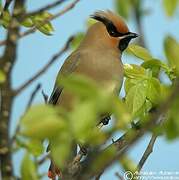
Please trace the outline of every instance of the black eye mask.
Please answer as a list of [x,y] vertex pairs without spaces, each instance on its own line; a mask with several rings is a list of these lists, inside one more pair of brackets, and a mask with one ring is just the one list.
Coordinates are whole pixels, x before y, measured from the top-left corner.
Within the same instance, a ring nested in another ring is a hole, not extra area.
[[129,33],[130,32],[125,33],[121,33],[117,31],[117,29],[112,22],[109,22],[106,26],[108,32],[110,36],[115,37],[121,37],[125,35],[128,35]]
[[131,39],[131,37],[128,37],[121,39],[118,45],[118,47],[121,52],[125,50],[128,46],[129,43]]

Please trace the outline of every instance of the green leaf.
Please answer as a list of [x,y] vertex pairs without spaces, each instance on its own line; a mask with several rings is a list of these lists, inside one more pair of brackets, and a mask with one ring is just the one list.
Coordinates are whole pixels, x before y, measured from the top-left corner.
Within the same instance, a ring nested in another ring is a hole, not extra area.
[[147,93],[146,84],[146,80],[143,80],[137,83],[137,84],[130,88],[127,94],[126,99],[126,104],[130,112],[131,112],[134,116],[144,104],[146,99]]
[[136,172],[136,164],[134,162],[129,156],[125,155],[120,159],[120,163],[125,171],[130,171],[131,173],[134,172],[132,173]]
[[153,58],[151,54],[150,54],[148,50],[138,45],[132,44],[129,45],[127,50],[129,50],[127,51],[133,54],[133,55],[145,61],[151,60]]
[[44,25],[41,25],[41,23],[37,24],[39,23],[36,24],[37,29],[44,34],[48,35],[52,35],[52,33],[54,30],[52,24],[49,22]]
[[154,77],[158,77],[161,67],[167,74],[170,73],[171,73],[171,68],[169,68],[167,64],[163,63],[161,60],[155,59],[151,59],[153,60],[146,61],[141,64],[141,66],[145,68],[145,69],[149,69],[152,70],[152,73]]
[[16,142],[17,148],[25,148],[27,151],[35,156],[37,156],[41,155],[44,151],[44,149],[42,141],[41,141],[37,139],[30,139],[30,140],[19,135],[16,138]]
[[6,81],[6,76],[4,72],[0,70],[0,84]]
[[146,77],[146,72],[144,68],[140,66],[133,64],[124,64],[124,73],[126,77],[133,79],[140,79]]
[[8,28],[9,24],[11,20],[11,16],[9,11],[3,11],[2,14],[2,20],[0,22],[4,28]]
[[96,23],[97,21],[97,20],[90,18],[89,18],[86,23],[86,26],[89,27]]
[[161,99],[160,94],[161,96],[161,89],[159,80],[155,78],[151,78],[147,80],[147,98],[154,104],[158,104]]
[[42,141],[40,141],[36,139],[32,140],[31,141],[27,143],[27,147],[28,151],[34,155],[34,156],[38,156],[42,155],[42,154],[44,151],[44,149]]
[[65,128],[66,128],[66,122],[60,117],[57,109],[49,105],[37,105],[39,106],[34,106],[30,108],[30,109],[25,115],[22,120],[21,125],[21,134],[28,137],[40,139],[49,138],[51,138],[58,134]]
[[[92,131],[92,129],[96,126],[97,122],[97,107],[95,106],[96,104],[92,101],[90,102],[91,101],[77,104],[74,110],[75,111],[72,111],[70,115],[70,119],[71,123],[70,123],[74,132],[75,138],[79,141],[84,142],[88,142],[86,141],[90,138]],[[75,122],[75,123],[72,122],[76,121]]]
[[54,30],[53,26],[52,25],[49,20],[50,20],[53,15],[47,12],[43,12],[39,14],[31,17],[33,23],[38,30],[43,33],[47,35],[52,35],[52,33]]
[[127,19],[129,18],[131,7],[130,1],[128,0],[115,0],[115,4],[116,10],[120,15]]
[[171,17],[172,16],[173,16],[177,7],[178,0],[163,0],[163,6],[167,16]]
[[50,144],[50,150],[52,158],[54,161],[56,165],[58,165],[59,168],[63,168],[66,163],[68,158],[70,154],[75,149],[73,149],[75,146],[76,149],[76,145],[74,145],[74,147],[72,147],[72,133],[71,135],[70,131],[64,131],[59,135],[61,136],[58,136],[53,139],[51,139]]
[[45,11],[41,13],[40,12],[40,16],[45,19],[49,19],[53,17],[54,16],[50,13],[46,11]]
[[79,97],[84,98],[96,98],[99,94],[99,89],[96,83],[91,79],[81,75],[73,74],[67,77],[60,77],[57,81],[57,82],[59,85],[63,85],[64,87],[65,88],[71,92],[78,95]]
[[162,61],[157,59],[153,59],[148,61],[143,62],[141,66],[147,69],[147,68],[160,67],[164,69],[165,70],[169,70],[169,67],[167,66],[168,65],[162,62],[160,62]]
[[77,48],[84,37],[84,33],[80,32],[81,33],[77,33],[71,44],[72,49],[76,50],[75,49]]
[[179,52],[178,54],[179,50],[179,44],[173,37],[169,36],[165,38],[164,45],[165,53],[171,67],[176,69],[176,72],[179,76]]
[[26,27],[33,27],[34,26],[33,22],[31,18],[26,18],[25,20],[21,22],[21,26],[22,25]]
[[129,89],[140,81],[140,79],[134,79],[126,78],[125,81],[124,86],[126,94],[128,93]]
[[130,121],[131,123],[132,116],[131,118],[131,114],[130,114],[126,105],[125,102],[124,102],[117,97],[116,96],[113,103],[113,113],[116,120],[116,125],[118,129],[122,130],[126,130],[126,127],[127,129]]
[[24,180],[39,180],[38,176],[37,171],[36,165],[32,160],[29,153],[26,153],[22,161],[21,168],[21,178]]

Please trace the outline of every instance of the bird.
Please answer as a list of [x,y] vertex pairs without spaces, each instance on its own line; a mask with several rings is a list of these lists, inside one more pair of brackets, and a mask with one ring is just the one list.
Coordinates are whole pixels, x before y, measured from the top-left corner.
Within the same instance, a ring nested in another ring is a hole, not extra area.
[[[72,52],[65,61],[58,73],[57,78],[58,79],[69,76],[70,74],[74,73],[88,77],[95,81],[102,88],[108,89],[116,95],[118,95],[122,85],[124,73],[122,61],[121,59],[123,51],[128,47],[130,41],[138,36],[138,34],[129,31],[129,29],[122,17],[109,10],[104,11],[96,11],[93,15],[89,16],[97,21],[89,27],[83,39],[77,48],[77,49]],[[73,102],[74,96],[57,83],[56,82],[48,103],[56,106],[60,106],[64,108],[68,111],[73,110]],[[60,174],[59,169],[55,166],[52,160],[48,173],[49,178],[53,178]],[[104,124],[108,124],[109,116],[103,118],[101,122]]]

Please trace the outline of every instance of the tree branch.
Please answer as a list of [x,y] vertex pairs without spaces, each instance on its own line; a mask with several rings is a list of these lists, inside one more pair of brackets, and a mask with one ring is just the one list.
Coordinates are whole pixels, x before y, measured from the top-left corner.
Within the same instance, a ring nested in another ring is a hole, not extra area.
[[37,84],[36,88],[34,90],[31,95],[26,108],[25,112],[27,112],[31,106],[34,99],[37,93],[41,88],[41,84],[39,84],[41,83]]
[[14,91],[14,96],[16,96],[20,93],[25,89],[33,82],[48,70],[51,65],[65,52],[69,49],[70,43],[72,42],[73,38],[74,37],[70,37],[64,47],[50,59],[48,63],[40,70],[28,80],[25,83],[15,90]]
[[17,37],[19,33],[20,29],[19,24],[17,20],[22,13],[23,11],[25,1],[23,0],[16,0],[12,11],[12,18],[8,28],[7,36],[6,41],[6,46],[3,55],[0,60],[0,65],[1,69],[5,75],[7,80],[0,85],[1,91],[1,100],[0,121],[0,140],[1,138],[0,145],[0,158],[1,178],[4,179],[12,179],[13,177],[13,169],[11,157],[11,147],[9,135],[9,129],[11,114],[12,106],[14,97],[13,96],[13,91],[11,85],[11,73],[17,58],[16,59],[17,53],[16,55],[17,49]]
[[[63,15],[73,8],[75,7],[75,5],[81,0],[74,0],[71,4],[67,5],[63,10],[48,18],[40,24],[42,26],[48,22],[49,21],[51,21]],[[18,37],[17,38],[19,39],[31,34],[35,32],[36,32],[36,28],[34,27],[24,32],[20,33]],[[0,42],[0,46],[4,45],[6,44],[6,40],[4,40]]]
[[10,5],[13,0],[6,0],[3,10],[5,11],[8,10],[8,9]]
[[154,134],[153,134],[147,147],[140,161],[139,162],[138,166],[137,167],[137,171],[139,171],[140,172],[143,166],[147,159],[153,151],[153,147],[156,140],[158,136]]
[[33,16],[40,13],[44,11],[46,11],[50,9],[54,8],[60,5],[66,1],[68,0],[55,0],[57,1],[53,2],[52,3],[38,9],[32,12],[30,12],[26,14],[25,14],[23,18],[31,16]]
[[115,174],[118,179],[121,180],[125,180],[124,177],[117,172]]

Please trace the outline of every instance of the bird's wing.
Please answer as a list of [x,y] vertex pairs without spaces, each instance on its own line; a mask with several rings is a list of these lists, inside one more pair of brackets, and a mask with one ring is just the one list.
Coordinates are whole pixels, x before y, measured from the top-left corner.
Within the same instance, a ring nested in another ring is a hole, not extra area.
[[[57,80],[58,79],[62,76],[67,76],[73,72],[79,63],[80,57],[80,53],[76,52],[77,53],[72,53],[65,61],[65,62],[62,66],[57,76]],[[55,105],[57,102],[63,90],[63,87],[56,84],[58,83],[56,82],[52,93],[49,100],[49,104],[51,104]]]

